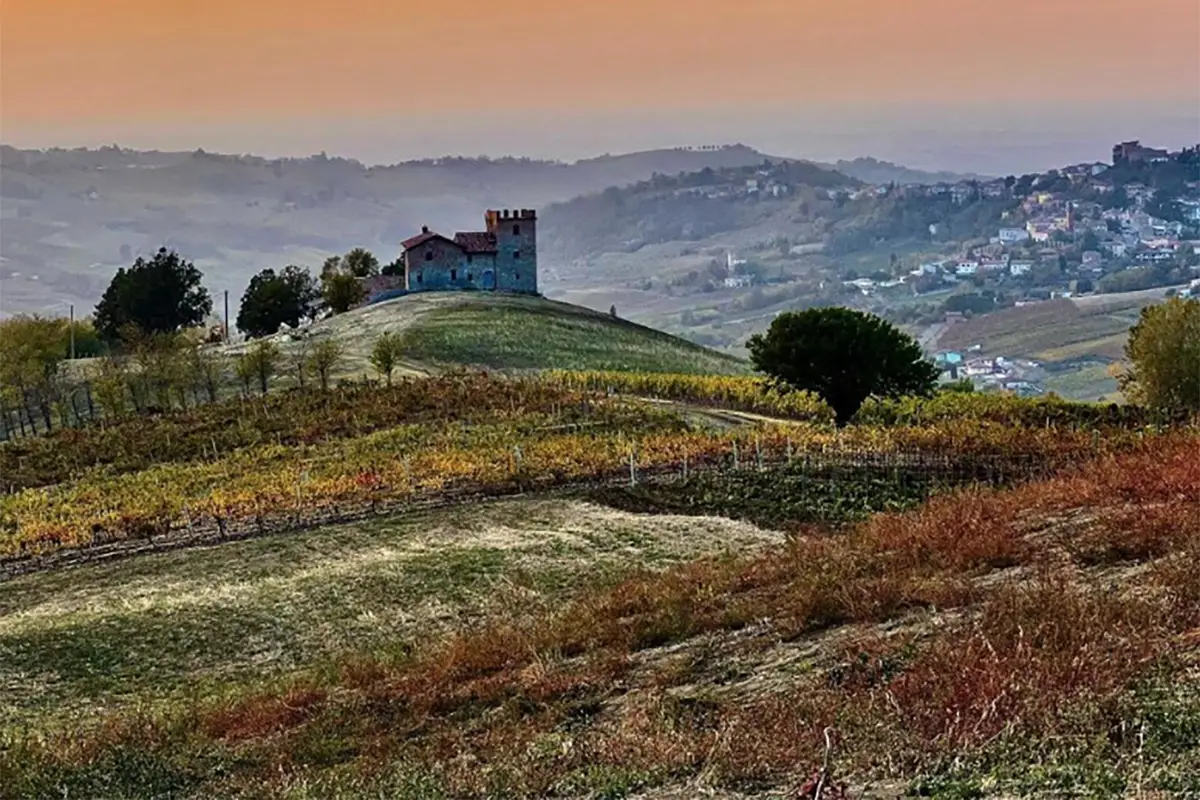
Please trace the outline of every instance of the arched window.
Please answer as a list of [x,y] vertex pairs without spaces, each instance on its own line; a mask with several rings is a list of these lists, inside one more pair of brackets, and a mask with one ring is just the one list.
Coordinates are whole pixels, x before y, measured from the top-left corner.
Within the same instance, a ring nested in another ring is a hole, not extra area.
[[427,249],[424,256],[426,261],[433,261],[433,254],[432,250]]

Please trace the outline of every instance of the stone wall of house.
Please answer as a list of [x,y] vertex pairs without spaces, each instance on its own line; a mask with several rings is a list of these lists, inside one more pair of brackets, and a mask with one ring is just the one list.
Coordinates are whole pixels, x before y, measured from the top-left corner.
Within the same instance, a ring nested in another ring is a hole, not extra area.
[[410,292],[460,290],[490,290],[537,294],[536,214],[532,210],[489,211],[486,216],[487,231],[496,238],[497,253],[467,253],[455,243],[443,237],[429,238],[404,252],[405,273],[404,287]]
[[431,239],[406,252],[407,287],[410,292],[460,289],[468,286],[466,265],[462,250],[451,242],[441,239]]

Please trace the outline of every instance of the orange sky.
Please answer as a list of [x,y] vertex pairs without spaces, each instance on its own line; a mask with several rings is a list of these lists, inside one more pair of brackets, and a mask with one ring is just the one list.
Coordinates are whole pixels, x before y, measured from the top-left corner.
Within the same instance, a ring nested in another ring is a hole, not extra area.
[[264,120],[331,114],[372,115],[522,108],[605,109],[832,103],[926,103],[1142,100],[1200,106],[1200,0],[600,0],[442,0],[432,3],[332,0],[0,0],[0,122],[6,130],[70,127],[115,120],[152,122]]

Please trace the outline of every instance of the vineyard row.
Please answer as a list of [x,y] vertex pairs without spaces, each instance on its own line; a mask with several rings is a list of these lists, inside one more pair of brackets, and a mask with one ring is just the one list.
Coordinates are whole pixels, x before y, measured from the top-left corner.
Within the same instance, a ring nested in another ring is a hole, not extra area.
[[962,427],[878,429],[861,428],[837,434],[814,428],[773,426],[717,433],[665,429],[632,436],[623,431],[555,433],[531,436],[512,429],[450,430],[433,439],[421,438],[417,428],[385,432],[360,440],[301,448],[271,446],[237,452],[215,462],[161,465],[136,473],[112,477],[96,475],[51,489],[29,490],[0,498],[0,557],[32,555],[105,541],[168,535],[171,531],[209,524],[223,529],[281,514],[314,514],[347,505],[409,499],[465,488],[484,493],[513,484],[549,486],[640,470],[700,468],[713,463],[775,461],[846,448],[892,458],[897,453],[918,453],[962,464],[1001,459],[1063,464],[1135,441],[1138,437],[1105,437],[971,425]]

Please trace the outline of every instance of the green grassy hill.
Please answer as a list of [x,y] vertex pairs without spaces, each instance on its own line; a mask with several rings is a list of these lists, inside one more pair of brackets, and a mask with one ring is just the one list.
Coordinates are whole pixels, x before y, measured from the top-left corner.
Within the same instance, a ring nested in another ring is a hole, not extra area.
[[[342,374],[353,377],[372,372],[368,359],[375,340],[386,331],[401,332],[405,341],[404,370],[415,373],[437,372],[460,366],[505,370],[560,368],[730,374],[750,373],[748,363],[656,330],[586,308],[543,298],[486,294],[445,293],[406,296],[358,309],[314,325],[309,332],[308,342],[331,337],[342,343],[346,354]],[[304,347],[303,342],[280,342],[286,356]],[[236,352],[245,345],[229,348]]]

